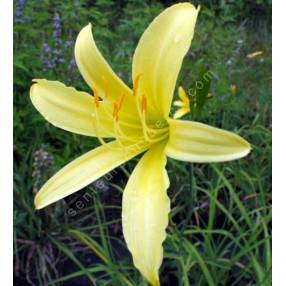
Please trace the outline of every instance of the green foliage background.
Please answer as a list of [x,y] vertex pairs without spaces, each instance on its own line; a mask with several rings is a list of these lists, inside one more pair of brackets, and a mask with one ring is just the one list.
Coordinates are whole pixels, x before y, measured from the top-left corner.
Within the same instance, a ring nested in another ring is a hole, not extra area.
[[[40,211],[34,211],[33,198],[38,189],[52,174],[74,158],[99,145],[98,140],[67,133],[48,124],[33,107],[29,99],[29,88],[34,77],[60,81],[90,92],[73,63],[73,43],[81,28],[91,21],[97,44],[116,72],[130,85],[132,55],[141,34],[155,16],[174,1],[106,0],[71,0],[67,1],[53,0],[15,0],[14,46],[14,237],[15,285],[120,285],[147,285],[133,265],[122,236],[121,223],[121,198],[124,187],[137,159],[130,162],[83,190]],[[167,167],[171,183],[168,193],[171,199],[172,207],[161,274],[162,285],[271,285],[271,0],[240,0],[236,1],[194,1],[201,9],[192,46],[184,62],[178,83],[188,89],[193,85],[202,67],[209,69],[213,75],[210,92],[212,96],[208,98],[199,119],[203,122],[237,132],[251,142],[253,150],[248,157],[238,161],[221,164],[191,164],[169,160]],[[54,52],[58,47],[53,33],[55,12],[60,16],[62,63],[57,62],[51,69],[43,61],[54,57]],[[247,55],[259,50],[264,51],[261,56],[250,59]],[[47,57],[42,46],[47,43],[52,53]],[[236,86],[236,94],[231,92],[231,86]],[[187,115],[185,119],[192,119],[192,115]]]

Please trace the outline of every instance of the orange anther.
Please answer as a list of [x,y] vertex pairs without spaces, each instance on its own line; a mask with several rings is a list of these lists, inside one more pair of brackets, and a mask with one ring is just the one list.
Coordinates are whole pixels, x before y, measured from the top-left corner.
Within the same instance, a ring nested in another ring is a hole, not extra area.
[[138,74],[135,78],[133,84],[133,95],[136,96],[138,89],[139,85],[139,81],[142,75],[143,74]]
[[99,107],[99,96],[97,88],[94,86],[93,85],[93,89],[94,101],[97,108]]
[[122,106],[123,101],[125,96],[123,93],[116,102],[114,104],[113,116],[116,121],[118,121],[118,115],[120,110]]
[[141,109],[143,113],[146,113],[147,109],[147,99],[145,95],[142,95]]

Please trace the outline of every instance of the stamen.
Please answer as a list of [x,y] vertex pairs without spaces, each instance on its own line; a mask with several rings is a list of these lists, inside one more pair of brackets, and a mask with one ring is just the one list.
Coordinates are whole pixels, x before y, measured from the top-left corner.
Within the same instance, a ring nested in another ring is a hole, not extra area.
[[147,99],[145,95],[142,95],[141,108],[142,113],[146,113],[147,111]]
[[[137,137],[131,137],[127,135],[125,135],[118,122],[119,117],[118,115],[123,103],[125,96],[123,93],[114,104],[114,108],[112,116],[113,116],[114,120],[114,134],[117,141],[119,145],[118,147],[110,147],[108,143],[105,142],[104,138],[99,135],[101,133],[105,134],[109,134],[109,130],[106,130],[104,126],[100,124],[100,120],[97,108],[99,107],[100,101],[99,94],[97,89],[96,86],[93,86],[94,100],[95,104],[94,109],[94,111],[92,115],[94,118],[93,122],[94,128],[97,134],[97,138],[100,142],[100,143],[108,148],[108,149],[113,150],[119,150],[119,148],[123,148],[125,151],[126,147],[125,149],[124,141],[127,142],[132,142],[133,145],[128,145],[128,147],[138,144],[135,142],[139,142]],[[108,111],[107,110],[103,109],[106,113]],[[110,112],[109,115],[111,116]]]
[[119,107],[118,103],[114,103],[113,116],[113,117],[117,123],[118,119]]
[[[156,129],[152,128],[149,127],[146,121],[147,103],[147,97],[143,94],[141,97],[141,109],[140,109],[138,100],[136,100],[138,113],[141,122],[143,134],[145,140],[150,143],[153,142],[157,142],[157,141],[165,138],[168,136],[167,129],[167,128]],[[161,133],[163,134],[158,137],[154,138],[155,134],[159,134]]]
[[139,81],[141,77],[143,74],[138,74],[135,78],[133,84],[133,95],[136,96],[137,94],[138,89],[139,85]]
[[98,108],[99,106],[99,98],[100,100],[99,96],[98,91],[95,85],[94,84],[93,88],[94,102],[96,107]]
[[[144,94],[142,95],[141,96],[141,108],[140,105],[140,98],[138,97],[135,99],[136,103],[136,105],[139,117],[141,122],[144,138],[147,142],[152,141],[148,133],[151,133],[152,131],[148,126],[146,122],[147,102],[147,98]],[[133,95],[136,96],[138,92],[139,82],[140,79],[143,74],[138,74],[135,78],[133,84]]]
[[126,95],[122,94],[117,101],[117,102],[114,103],[113,117],[117,122],[118,120],[118,114],[122,106],[123,101],[125,96]]
[[118,101],[118,105],[119,111],[121,109],[123,101],[125,97],[125,95],[123,94],[119,97]]
[[[135,78],[133,84],[133,95],[136,96],[134,99],[136,103],[136,108],[141,122],[142,130],[141,135],[127,134],[124,129],[122,129],[123,125],[130,125],[130,122],[120,121],[119,123],[119,113],[123,105],[123,102],[125,98],[124,94],[120,95],[117,99],[113,104],[113,113],[106,109],[106,104],[101,105],[102,109],[110,119],[113,118],[114,130],[114,136],[119,145],[115,148],[111,147],[105,142],[104,138],[99,135],[104,134],[110,135],[110,130],[106,129],[100,122],[99,114],[99,110],[97,110],[102,102],[99,96],[99,92],[95,84],[93,87],[94,107],[94,112],[93,114],[94,118],[93,122],[97,137],[101,144],[106,146],[111,149],[116,149],[120,148],[127,149],[131,146],[135,146],[138,144],[138,140],[144,139],[145,144],[154,143],[168,137],[167,128],[155,128],[148,126],[147,121],[146,115],[147,111],[147,97],[143,94],[139,94],[139,84],[142,74],[138,74]],[[108,82],[104,76],[101,76],[102,80],[104,96],[102,100],[106,100],[109,96]],[[139,139],[143,132],[143,138]]]
[[150,139],[149,132],[150,130],[146,122],[146,118],[147,104],[147,99],[145,95],[143,94],[141,97],[141,108],[140,110],[138,99],[137,102],[138,103],[137,106],[138,112],[141,122],[144,139],[148,142],[150,142],[151,138]]
[[98,114],[96,109],[95,107],[95,112],[93,114],[95,120],[93,122],[94,128],[97,134],[97,138],[100,142],[102,145],[106,146],[111,149],[112,149],[104,140],[100,135],[99,137],[100,131],[107,133],[105,134],[108,134],[104,127],[99,124],[100,123]]

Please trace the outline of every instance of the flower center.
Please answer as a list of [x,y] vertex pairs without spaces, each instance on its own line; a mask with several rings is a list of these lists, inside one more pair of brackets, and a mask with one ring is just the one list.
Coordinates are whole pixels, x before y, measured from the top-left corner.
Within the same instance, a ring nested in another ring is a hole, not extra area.
[[[162,120],[158,121],[150,126],[147,125],[146,117],[148,106],[147,98],[145,94],[139,94],[139,85],[142,74],[138,74],[135,78],[133,82],[133,96],[139,120],[141,124],[142,130],[142,134],[144,139],[144,143],[149,144],[153,144],[162,140],[168,137],[168,126],[166,120]],[[113,102],[113,110],[112,114],[105,109],[107,115],[112,117],[114,128],[114,132],[116,139],[121,145],[128,144],[137,143],[140,137],[128,134],[123,131],[121,126],[120,126],[122,122],[119,120],[120,116],[120,112],[124,103],[125,95],[121,94],[115,102]],[[98,91],[96,87],[97,86],[93,86],[94,104],[95,108],[94,115],[97,127],[96,129],[99,129],[105,133],[109,133],[100,123],[100,119],[98,113],[98,109],[102,107],[105,108],[104,104],[100,104],[100,99]],[[109,92],[107,82],[103,77],[104,85],[104,101],[109,97]],[[107,144],[102,138],[98,136],[99,141],[103,144]],[[142,135],[141,138],[142,141]]]

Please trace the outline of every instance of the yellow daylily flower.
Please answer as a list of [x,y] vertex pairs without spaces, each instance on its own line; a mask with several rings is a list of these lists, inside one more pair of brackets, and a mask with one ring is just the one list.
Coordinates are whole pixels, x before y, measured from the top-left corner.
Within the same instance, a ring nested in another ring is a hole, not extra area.
[[[132,68],[133,90],[126,86],[116,75],[100,53],[93,39],[90,23],[79,32],[75,47],[75,56],[78,67],[83,77],[93,92],[93,96],[64,85],[60,82],[37,79],[31,88],[30,95],[32,102],[36,108],[50,123],[67,131],[99,138],[102,145],[73,161],[48,180],[35,197],[35,207],[40,209],[81,189],[113,169],[141,153],[145,152],[130,177],[123,195],[122,217],[123,231],[127,245],[133,257],[134,264],[151,285],[160,285],[158,272],[163,258],[163,249],[162,244],[166,237],[166,230],[170,208],[170,201],[167,195],[169,184],[168,174],[165,168],[167,156],[178,160],[194,162],[219,162],[237,159],[247,155],[251,149],[249,143],[236,134],[197,122],[172,119],[168,116],[179,71],[184,57],[190,47],[199,10],[189,3],[179,3],[170,7],[157,16],[144,33],[135,51]],[[107,143],[104,138],[115,138]]]
[[263,51],[255,51],[255,52],[248,54],[247,57],[248,59],[252,59],[257,57],[263,54]]
[[230,92],[232,96],[236,96],[237,92],[237,86],[232,84],[231,86],[230,84]]
[[190,100],[185,91],[183,88],[183,87],[180,86],[178,90],[178,93],[180,100],[178,100],[174,101],[174,106],[180,107],[174,114],[173,118],[176,119],[183,117],[185,114],[190,113]]

